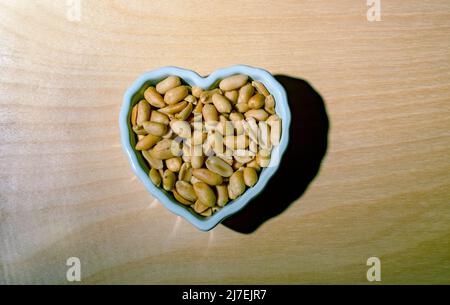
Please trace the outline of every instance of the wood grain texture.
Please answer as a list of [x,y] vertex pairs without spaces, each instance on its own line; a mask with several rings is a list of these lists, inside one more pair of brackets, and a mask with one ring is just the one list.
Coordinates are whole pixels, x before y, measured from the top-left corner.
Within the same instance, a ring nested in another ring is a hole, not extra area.
[[[82,260],[82,283],[366,283],[367,257],[378,256],[382,263],[382,283],[450,283],[450,2],[446,0],[382,1],[382,21],[370,23],[366,19],[366,1],[92,1],[82,0],[81,22],[68,22],[66,1],[0,0],[0,283],[66,283],[66,258],[76,256]],[[272,72],[307,79],[324,98],[331,125],[328,150],[319,174],[302,197],[283,213],[267,222],[251,235],[239,234],[221,225],[209,233],[201,233],[185,221],[174,216],[153,199],[134,176],[119,143],[118,116],[124,91],[141,72],[167,65],[187,67],[206,75],[218,68],[239,63],[262,67]]]

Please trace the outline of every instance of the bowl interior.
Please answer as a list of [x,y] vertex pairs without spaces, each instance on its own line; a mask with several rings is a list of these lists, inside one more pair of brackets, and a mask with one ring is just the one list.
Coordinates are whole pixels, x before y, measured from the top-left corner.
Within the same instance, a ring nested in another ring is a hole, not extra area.
[[[167,67],[143,74],[128,90],[125,95],[120,118],[120,123],[122,138],[122,144],[134,171],[150,193],[156,197],[163,205],[174,213],[185,218],[198,228],[205,231],[210,230],[224,219],[240,210],[255,196],[264,188],[270,178],[275,172],[288,143],[290,120],[290,113],[284,88],[275,80],[271,74],[264,70],[241,65],[219,70],[204,78],[192,71],[174,67]],[[249,75],[250,79],[261,81],[276,99],[276,113],[282,118],[282,134],[280,145],[274,147],[269,167],[264,169],[260,172],[259,179],[255,186],[246,190],[238,199],[231,201],[224,207],[210,217],[203,217],[194,212],[191,208],[178,203],[170,193],[153,185],[148,176],[149,168],[141,153],[134,149],[137,139],[131,127],[130,119],[132,107],[144,98],[144,92],[149,86],[153,86],[170,75],[178,75],[186,85],[198,86],[204,89],[211,89],[217,87],[220,80],[228,76],[239,73]]]

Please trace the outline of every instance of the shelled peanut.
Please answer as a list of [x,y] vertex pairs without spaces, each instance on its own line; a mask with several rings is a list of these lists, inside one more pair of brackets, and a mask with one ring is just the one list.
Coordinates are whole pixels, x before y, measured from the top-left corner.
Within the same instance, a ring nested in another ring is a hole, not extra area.
[[172,194],[176,201],[191,208],[198,214],[209,217],[231,201],[237,199],[249,188],[253,187],[257,182],[262,169],[269,166],[273,147],[279,145],[281,137],[281,120],[275,111],[275,99],[261,82],[249,79],[246,75],[239,74],[228,77],[220,81],[219,87],[207,90],[194,86],[184,85],[179,77],[171,75],[154,86],[148,87],[144,93],[144,98],[133,107],[131,113],[131,126],[137,138],[136,150],[140,152],[150,167],[149,176],[153,184]]

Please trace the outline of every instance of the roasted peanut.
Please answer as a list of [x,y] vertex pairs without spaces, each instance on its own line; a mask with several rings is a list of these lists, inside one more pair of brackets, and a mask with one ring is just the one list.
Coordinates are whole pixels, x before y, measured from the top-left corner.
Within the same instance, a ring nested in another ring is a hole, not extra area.
[[193,176],[202,181],[212,186],[219,185],[222,183],[222,176],[204,168],[201,168],[197,169],[193,169],[192,174]]
[[224,96],[216,93],[212,97],[212,101],[218,112],[223,113],[230,113],[232,109],[232,106],[230,101]]
[[136,106],[133,106],[130,119],[131,124],[133,127],[137,125],[137,118],[138,108],[138,104],[134,105]]
[[170,119],[169,121],[169,117],[165,114],[158,111],[153,111],[151,112],[150,121],[153,122],[160,123],[165,125],[169,125]]
[[228,136],[224,137],[224,142],[225,146],[233,150],[242,149],[244,149],[248,147],[249,143],[249,139],[247,135],[243,134],[242,135],[234,136]]
[[197,200],[197,196],[192,185],[188,182],[184,181],[177,181],[175,185],[175,188],[178,193],[184,198],[190,201],[194,201]]
[[261,94],[257,93],[249,99],[248,104],[249,108],[254,109],[259,109],[263,107],[265,103],[265,97]]
[[259,93],[265,96],[271,95],[270,94],[262,82],[258,81],[253,81],[252,84],[256,89]]
[[245,113],[249,111],[250,109],[249,105],[247,104],[249,103],[237,103],[235,106],[235,108],[238,112],[243,113]]
[[164,166],[163,161],[152,156],[152,155],[149,151],[145,150],[143,150],[142,153],[143,156],[149,164],[151,168],[157,169],[158,170],[162,170]]
[[237,90],[233,90],[231,91],[226,91],[224,94],[224,95],[232,104],[236,104],[238,99],[239,93]]
[[149,178],[154,185],[172,193],[177,202],[193,209],[197,214],[208,217],[224,207],[230,200],[234,200],[243,194],[247,187],[253,187],[257,184],[259,172],[270,164],[273,145],[279,145],[281,138],[281,119],[275,112],[275,100],[261,81],[249,80],[247,75],[237,74],[219,81],[219,87],[205,90],[199,87],[182,85],[182,80],[177,76],[170,76],[159,82],[156,87],[150,86],[144,92],[144,98],[132,107],[130,115],[130,126],[137,138],[136,150],[140,151],[150,167],[148,174]]
[[228,194],[228,190],[226,185],[223,184],[221,185],[216,186],[217,196],[217,205],[221,207],[225,206],[228,202],[229,201]]
[[209,209],[209,207],[203,204],[202,203],[200,200],[197,200],[194,205],[194,211],[200,214],[204,212]]
[[270,95],[265,98],[265,103],[264,107],[265,111],[272,115],[275,114],[275,100],[273,96],[274,95]]
[[166,167],[170,170],[175,173],[180,171],[182,163],[182,161],[181,157],[172,157],[174,158],[167,159],[166,162]]
[[229,91],[233,90],[238,89],[243,86],[247,83],[248,77],[247,75],[237,74],[239,75],[234,75],[226,78],[221,81],[219,85],[220,89],[225,91]]
[[161,108],[166,106],[166,105],[162,96],[158,93],[154,87],[150,87],[146,89],[144,93],[144,97],[150,105],[151,105],[157,108]]
[[136,124],[141,127],[144,122],[149,120],[151,108],[148,102],[144,100],[141,100],[138,104],[138,108],[137,113]]
[[151,152],[154,157],[158,159],[165,160],[175,157],[179,154],[179,150],[180,150],[179,146],[173,140],[169,139],[163,139],[155,145]]
[[216,201],[216,196],[215,194],[209,185],[203,182],[198,182],[193,185],[194,190],[197,197],[200,202],[204,205],[209,207],[213,207],[215,205]]
[[176,180],[175,174],[169,170],[165,170],[163,176],[162,175],[163,188],[167,191],[172,191],[174,187]]
[[161,123],[160,123],[149,121],[142,123],[143,128],[150,134],[161,137],[162,136],[167,133],[166,132],[167,126]]
[[190,138],[191,136],[191,127],[189,123],[185,121],[178,120],[175,120],[171,121],[170,125],[173,131],[181,137],[184,138]]
[[203,91],[203,89],[197,86],[193,86],[191,89],[192,93],[192,95],[196,97],[196,98],[200,98],[201,95]]
[[208,122],[217,122],[218,120],[218,114],[217,110],[214,105],[210,104],[205,104],[203,107],[202,113],[205,121]]
[[187,96],[183,99],[189,103],[193,104],[197,104],[197,99],[196,97],[192,95],[189,95]]
[[248,103],[249,99],[253,96],[254,92],[254,87],[250,84],[246,84],[246,85],[241,88],[240,88],[237,102],[238,104],[241,103]]
[[157,84],[156,87],[156,91],[161,94],[166,94],[169,90],[179,86],[181,85],[181,81],[179,77],[175,76],[170,76],[165,79]]
[[207,210],[199,214],[205,217],[209,217],[211,216],[213,212],[212,213],[212,208],[208,208]]
[[180,112],[186,107],[188,103],[185,101],[181,101],[183,102],[176,103],[160,109],[159,111],[165,114],[174,114]]
[[268,113],[264,111],[266,110],[260,109],[253,109],[249,110],[244,114],[246,118],[254,118],[259,121],[265,121],[268,117]]
[[233,200],[237,198],[244,193],[245,189],[246,188],[242,171],[236,171],[230,178],[228,189],[229,198]]
[[154,185],[156,186],[160,186],[162,179],[157,169],[153,168],[149,171],[149,177]]
[[215,94],[219,94],[219,95],[223,94],[222,90],[221,90],[217,88],[212,90],[207,91],[203,91],[200,95],[199,101],[204,104],[208,104],[212,103],[212,96]]
[[174,189],[173,188],[172,192],[176,200],[184,205],[190,206],[192,203],[193,202],[189,201],[183,197]]
[[248,187],[253,187],[256,183],[258,181],[258,177],[257,173],[255,169],[250,167],[247,167],[243,169],[243,174],[245,185]]
[[188,104],[185,108],[175,115],[175,117],[179,120],[187,120],[188,116],[189,117],[193,110],[193,105],[192,103],[188,103]]
[[186,97],[187,97],[189,93],[188,90],[186,86],[178,86],[167,91],[165,95],[164,96],[164,102],[167,104],[172,105],[177,103],[181,101]]
[[211,171],[223,177],[229,177],[233,174],[233,170],[231,166],[223,160],[221,158],[214,156],[210,156],[206,161],[206,167]]
[[197,169],[201,168],[203,165],[204,161],[204,157],[202,156],[192,156],[191,159],[192,168]]
[[141,140],[136,144],[135,149],[138,150],[148,150],[151,148],[161,140],[161,138],[150,134],[148,134]]

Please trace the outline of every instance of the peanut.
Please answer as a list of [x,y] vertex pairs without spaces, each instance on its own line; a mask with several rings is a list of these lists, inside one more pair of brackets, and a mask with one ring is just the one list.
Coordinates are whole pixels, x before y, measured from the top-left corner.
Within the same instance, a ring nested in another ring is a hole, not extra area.
[[156,91],[161,94],[166,94],[169,90],[179,86],[181,85],[181,81],[179,77],[175,76],[170,76],[165,79],[157,84],[156,87]]
[[247,75],[237,74],[239,75],[234,75],[226,78],[221,81],[219,85],[220,90],[229,91],[237,89],[243,86],[247,83],[248,77]]
[[230,178],[228,189],[229,198],[233,200],[237,198],[244,193],[245,189],[245,184],[244,180],[243,173],[242,171],[236,171]]
[[219,185],[222,183],[222,176],[211,171],[207,169],[201,168],[197,169],[193,169],[192,174],[193,176],[202,181],[212,186]]
[[197,197],[200,202],[204,205],[209,207],[213,207],[215,205],[216,201],[216,196],[215,194],[209,185],[203,182],[198,182],[193,185],[194,190]]
[[223,160],[221,158],[214,156],[210,156],[206,161],[206,167],[211,171],[223,177],[229,177],[233,174],[233,170],[231,166]]
[[144,100],[141,100],[138,104],[138,108],[137,113],[136,124],[141,127],[144,122],[149,120],[151,108],[148,102]]
[[164,96],[164,102],[167,104],[172,105],[177,103],[181,101],[186,97],[187,97],[189,93],[187,87],[185,86],[179,86],[168,90]]
[[256,89],[259,93],[267,97],[270,94],[262,82],[258,81],[253,81],[252,84]]
[[154,87],[148,87],[144,93],[144,97],[149,104],[157,108],[161,108],[166,106],[166,105],[162,96],[158,93]]

